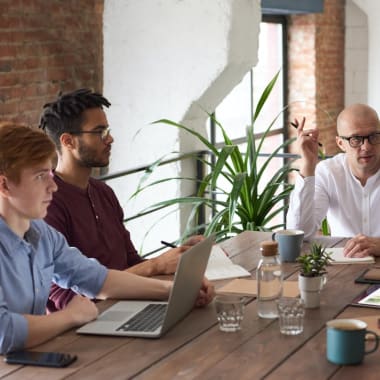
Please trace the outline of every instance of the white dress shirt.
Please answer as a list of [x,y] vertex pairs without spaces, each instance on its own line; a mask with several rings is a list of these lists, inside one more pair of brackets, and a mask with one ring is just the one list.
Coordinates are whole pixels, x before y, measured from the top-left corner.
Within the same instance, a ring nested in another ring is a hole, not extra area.
[[327,216],[330,231],[332,236],[347,237],[352,237],[360,233],[373,237],[380,237],[380,170],[374,175],[369,178],[364,187],[353,175],[347,164],[345,153],[340,153],[332,158],[321,161],[316,168],[315,176],[303,178],[299,175],[297,176],[294,189],[290,197],[290,203],[287,218],[287,228],[304,230],[306,239],[313,236],[320,227],[323,219]]

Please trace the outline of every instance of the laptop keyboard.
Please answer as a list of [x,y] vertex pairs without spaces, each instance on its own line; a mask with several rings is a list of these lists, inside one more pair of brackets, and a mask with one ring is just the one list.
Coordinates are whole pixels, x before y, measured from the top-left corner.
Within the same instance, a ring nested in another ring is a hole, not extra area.
[[156,330],[162,323],[164,319],[167,306],[167,304],[149,304],[143,309],[130,319],[118,328],[117,327],[117,331],[138,331],[147,332]]

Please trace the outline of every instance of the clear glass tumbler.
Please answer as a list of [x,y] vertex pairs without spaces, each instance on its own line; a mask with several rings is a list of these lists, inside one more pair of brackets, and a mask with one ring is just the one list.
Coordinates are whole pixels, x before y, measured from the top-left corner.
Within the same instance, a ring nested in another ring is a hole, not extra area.
[[244,297],[225,295],[219,295],[215,297],[215,307],[217,318],[219,322],[219,329],[224,332],[233,332],[241,330],[241,323],[243,319],[244,309]]
[[297,335],[303,332],[303,322],[305,313],[303,301],[299,298],[287,297],[282,297],[277,300],[277,306],[279,317],[279,324],[281,333],[287,335]]

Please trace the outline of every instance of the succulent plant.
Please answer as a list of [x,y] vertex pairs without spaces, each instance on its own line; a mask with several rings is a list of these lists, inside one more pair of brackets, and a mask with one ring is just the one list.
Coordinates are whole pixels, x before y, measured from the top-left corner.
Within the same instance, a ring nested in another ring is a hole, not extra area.
[[301,275],[305,277],[315,277],[320,276],[326,273],[326,268],[330,263],[333,259],[331,257],[332,252],[327,252],[325,247],[320,244],[312,243],[310,248],[310,252],[300,256],[297,258],[298,266]]

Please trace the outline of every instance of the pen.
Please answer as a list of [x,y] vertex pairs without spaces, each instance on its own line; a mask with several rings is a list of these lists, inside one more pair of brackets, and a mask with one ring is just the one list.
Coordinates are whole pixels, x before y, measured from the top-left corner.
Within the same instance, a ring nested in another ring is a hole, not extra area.
[[174,248],[178,248],[177,247],[176,245],[169,242],[163,241],[162,239],[161,244],[162,244],[168,247]]
[[[298,125],[296,123],[292,122],[289,123],[293,126],[293,127],[297,129],[298,127]],[[320,147],[324,147],[323,146],[319,141],[318,144]]]

